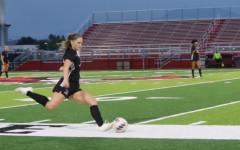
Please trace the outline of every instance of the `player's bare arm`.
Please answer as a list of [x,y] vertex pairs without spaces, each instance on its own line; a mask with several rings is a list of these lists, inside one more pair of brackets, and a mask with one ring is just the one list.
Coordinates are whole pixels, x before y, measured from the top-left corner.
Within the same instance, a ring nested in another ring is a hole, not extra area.
[[66,59],[64,62],[63,72],[64,76],[64,82],[63,80],[64,83],[64,87],[68,88],[69,86],[69,69],[72,63],[70,60]]
[[5,56],[1,55],[1,59],[2,65],[5,65],[4,61],[4,57]]

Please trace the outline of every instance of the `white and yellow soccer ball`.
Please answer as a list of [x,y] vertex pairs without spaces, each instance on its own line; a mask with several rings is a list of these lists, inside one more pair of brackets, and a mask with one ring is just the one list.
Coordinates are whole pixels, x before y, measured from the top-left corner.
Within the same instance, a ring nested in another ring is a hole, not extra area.
[[113,127],[114,131],[118,133],[122,133],[126,131],[128,126],[128,124],[127,120],[121,117],[116,118],[113,122]]

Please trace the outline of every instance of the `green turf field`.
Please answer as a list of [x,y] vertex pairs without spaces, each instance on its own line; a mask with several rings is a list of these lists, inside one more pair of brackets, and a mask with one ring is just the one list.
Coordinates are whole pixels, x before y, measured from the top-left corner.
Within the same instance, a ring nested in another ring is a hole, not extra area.
[[[144,70],[122,71],[87,71],[81,72],[82,83],[81,88],[96,96],[99,100],[99,106],[105,120],[112,120],[117,117],[121,116],[127,119],[129,124],[158,125],[197,125],[201,126],[208,125],[219,125],[240,126],[240,92],[239,88],[240,82],[240,70],[236,69],[227,69],[217,70],[203,70],[204,78],[159,79],[151,79],[152,77],[167,76],[179,76],[190,77],[190,70]],[[135,149],[150,150],[152,149],[173,150],[235,150],[240,149],[240,141],[236,140],[177,139],[154,139],[122,138],[117,139],[111,138],[55,137],[0,136],[0,150],[13,150],[17,149],[21,150],[40,149],[59,149],[63,150],[80,149],[86,150],[91,149],[95,150],[100,149]],[[66,100],[56,109],[52,111],[48,111],[25,96],[13,92],[14,89],[21,86],[26,87],[30,86],[34,88],[35,92],[51,97],[52,91],[54,84],[44,83],[0,83],[0,123],[30,123],[40,121],[51,124],[58,123],[78,124],[92,120],[88,107],[71,101]],[[50,77],[54,79],[59,79],[62,72],[9,72],[10,78],[21,77]],[[140,80],[124,80],[127,78],[143,78]],[[119,79],[123,80],[97,80],[100,79]],[[150,81],[144,78],[150,78]]]

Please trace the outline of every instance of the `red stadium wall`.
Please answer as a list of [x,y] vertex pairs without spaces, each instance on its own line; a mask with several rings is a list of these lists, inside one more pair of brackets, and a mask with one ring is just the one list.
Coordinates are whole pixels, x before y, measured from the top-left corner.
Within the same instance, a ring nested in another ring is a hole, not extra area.
[[[125,66],[126,67],[130,69],[153,69],[157,69],[157,63],[156,65],[154,59],[146,59],[145,58],[144,63],[142,59],[127,59],[123,60],[121,59],[115,60],[95,60],[91,62],[83,62],[81,68],[83,70],[117,70],[118,68],[117,63],[120,62],[124,63],[125,62],[129,62],[129,65]],[[15,70],[16,71],[30,71],[34,70],[45,71],[55,71],[59,69],[63,64],[64,63],[45,63],[41,61],[28,61]],[[182,60],[178,61],[172,61],[165,65],[162,69],[187,69],[191,68],[191,61],[185,60]],[[237,66],[237,59],[235,59],[233,68]],[[222,61],[226,64],[228,63],[226,60]],[[211,60],[209,63],[213,63],[215,62]],[[120,69],[124,69],[123,65]],[[143,67],[144,64],[144,68]]]
[[[118,69],[117,63],[120,62],[129,62],[129,65],[125,66],[126,67],[130,69],[143,69],[143,64],[144,64],[144,69],[156,69],[156,64],[154,63],[154,59],[146,59],[145,58],[144,63],[142,59],[123,59],[125,60],[120,59],[117,59],[113,60],[95,60],[91,62],[82,62],[81,67],[82,70],[114,70]],[[61,63],[45,63],[41,61],[28,61],[15,70],[18,71],[29,71],[33,70],[46,71],[55,71],[59,69],[63,64]],[[124,69],[124,66],[122,66],[121,69]]]
[[188,61],[184,60],[183,61],[179,60],[181,61],[172,61],[167,64],[163,67],[161,68],[164,69],[187,69],[191,68],[191,61],[187,60]]
[[58,70],[60,66],[61,67],[64,64],[60,63],[44,63],[41,61],[27,61],[27,62],[23,64],[18,68],[14,71],[30,71],[34,70],[45,71],[51,71]]

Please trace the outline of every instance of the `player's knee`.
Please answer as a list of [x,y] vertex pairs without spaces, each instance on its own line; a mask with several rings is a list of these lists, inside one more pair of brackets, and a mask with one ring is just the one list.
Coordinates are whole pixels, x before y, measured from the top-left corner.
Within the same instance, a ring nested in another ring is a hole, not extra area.
[[49,110],[54,110],[56,107],[52,105],[46,105],[45,108]]
[[96,99],[95,98],[93,99],[89,102],[89,106],[98,105],[98,103]]

